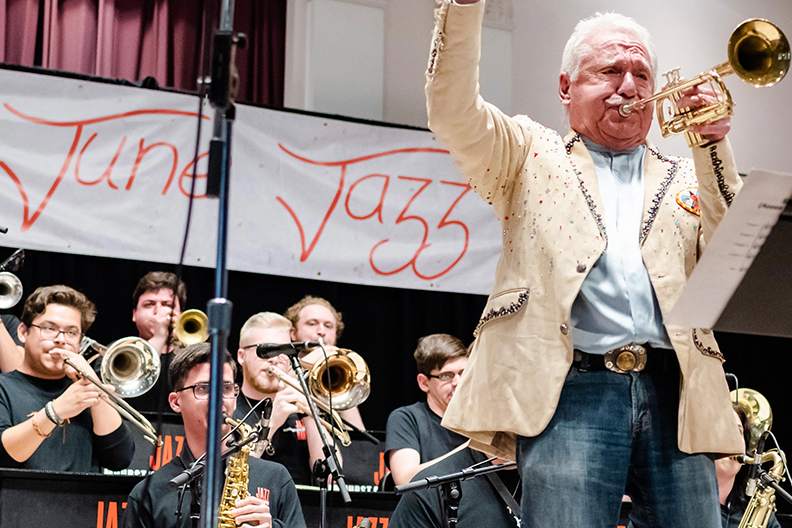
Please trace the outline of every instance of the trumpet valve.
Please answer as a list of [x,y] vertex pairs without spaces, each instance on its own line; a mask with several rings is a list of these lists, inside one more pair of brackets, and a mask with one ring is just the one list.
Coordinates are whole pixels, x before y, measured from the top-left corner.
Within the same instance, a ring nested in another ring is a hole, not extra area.
[[666,84],[671,85],[675,84],[681,81],[682,79],[679,72],[681,68],[677,67],[663,73],[663,75],[666,79]]

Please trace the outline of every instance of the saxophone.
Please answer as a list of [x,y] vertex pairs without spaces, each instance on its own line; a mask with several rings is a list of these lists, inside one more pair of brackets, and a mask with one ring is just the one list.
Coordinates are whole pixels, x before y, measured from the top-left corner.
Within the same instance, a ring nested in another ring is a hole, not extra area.
[[[768,484],[770,480],[779,483],[784,480],[784,475],[786,463],[784,452],[774,449],[761,454],[761,463],[772,461],[774,466],[767,472],[767,480],[760,480],[747,506],[738,528],[766,528],[771,514],[776,510],[775,489]],[[753,458],[747,457],[744,463],[754,463]]]
[[219,507],[218,528],[236,528],[237,524],[230,512],[235,508],[236,501],[249,497],[248,487],[249,481],[249,457],[251,449],[250,443],[245,443],[253,433],[253,427],[245,423],[240,423],[226,416],[225,422],[235,427],[239,425],[237,431],[242,434],[236,443],[245,444],[238,452],[227,458],[226,477]]

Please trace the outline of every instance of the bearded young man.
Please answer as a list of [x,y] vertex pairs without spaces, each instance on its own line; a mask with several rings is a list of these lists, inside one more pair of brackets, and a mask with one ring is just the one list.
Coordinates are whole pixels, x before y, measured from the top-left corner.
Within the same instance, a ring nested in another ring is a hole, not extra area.
[[[270,366],[288,374],[291,368],[287,356],[281,355],[268,359],[258,358],[256,345],[264,343],[282,344],[290,342],[291,321],[273,312],[263,312],[254,315],[247,320],[241,330],[237,358],[242,368],[243,382],[238,399],[234,419],[242,419],[261,401],[268,398],[273,402],[270,420],[269,443],[264,450],[264,442],[259,443],[256,456],[282,464],[288,469],[296,484],[313,485],[312,470],[314,462],[323,458],[322,443],[313,418],[304,411],[309,407],[304,396],[295,389],[281,382],[275,373],[270,373]],[[248,422],[254,424],[260,421],[262,411],[260,407],[248,416]]]
[[[728,141],[729,119],[692,129],[707,139],[708,145],[692,149],[692,160],[664,155],[646,140],[652,119],[652,106],[621,117],[619,105],[649,96],[654,92],[657,61],[648,31],[633,20],[617,14],[597,15],[578,24],[564,51],[557,93],[569,116],[570,131],[565,138],[525,116],[509,117],[479,97],[477,76],[484,1],[461,0],[443,3],[437,14],[426,85],[429,126],[447,147],[473,189],[494,207],[502,225],[504,249],[498,265],[494,288],[476,330],[477,337],[465,374],[446,412],[443,425],[472,439],[472,447],[517,461],[523,481],[522,523],[532,527],[568,526],[609,527],[617,525],[623,492],[632,497],[635,527],[720,527],[714,465],[708,453],[740,454],[743,444],[732,418],[721,354],[710,330],[667,326],[663,319],[676,302],[703,249],[741,185]],[[677,104],[682,107],[698,106],[714,96],[693,88]],[[696,191],[702,209],[685,208],[681,196]]]

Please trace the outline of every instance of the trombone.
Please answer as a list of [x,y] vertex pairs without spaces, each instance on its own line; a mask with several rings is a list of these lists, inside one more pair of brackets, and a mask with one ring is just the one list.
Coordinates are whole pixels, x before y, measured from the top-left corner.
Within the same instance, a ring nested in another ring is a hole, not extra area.
[[[728,60],[689,80],[680,77],[678,68],[665,73],[668,82],[666,88],[648,98],[622,104],[619,108],[619,113],[626,118],[636,109],[640,110],[650,103],[656,101],[656,113],[663,137],[684,133],[689,147],[705,145],[707,141],[698,134],[686,130],[690,127],[707,124],[732,115],[735,104],[726,86],[720,78],[734,73],[744,81],[757,87],[769,87],[782,80],[789,69],[791,59],[789,42],[782,31],[775,25],[764,19],[755,18],[744,21],[733,31],[728,44]],[[711,85],[718,100],[714,103],[694,108],[678,108],[676,103],[682,96],[680,91],[707,83]],[[663,106],[667,100],[670,106]]]
[[[335,425],[329,423],[320,417],[321,424],[329,434],[337,436],[343,445],[347,448],[351,443],[351,438],[344,424],[342,419],[338,413],[321,400],[316,399],[315,404],[321,409],[330,415]],[[270,375],[274,375],[285,384],[293,388],[302,394],[304,394],[300,385],[293,379],[274,366],[270,366],[267,371]],[[302,405],[298,405],[299,411],[310,416],[310,411],[306,406],[304,409]]]
[[[162,444],[156,430],[148,420],[122,398],[140,396],[152,388],[160,374],[161,366],[159,354],[146,340],[138,337],[128,337],[120,339],[108,346],[101,345],[92,339],[84,336],[80,354],[90,363],[101,355],[102,359],[100,370],[102,382],[114,386],[115,392],[108,390],[92,376],[78,368],[69,358],[64,358],[64,363],[74,369],[81,378],[85,378],[102,391],[107,402],[121,415],[142,431],[146,440],[159,448]],[[92,356],[88,357],[90,350],[94,352]]]
[[13,307],[21,300],[23,293],[23,286],[21,280],[11,272],[17,270],[24,260],[24,249],[19,248],[12,255],[0,263],[0,309],[7,309]]

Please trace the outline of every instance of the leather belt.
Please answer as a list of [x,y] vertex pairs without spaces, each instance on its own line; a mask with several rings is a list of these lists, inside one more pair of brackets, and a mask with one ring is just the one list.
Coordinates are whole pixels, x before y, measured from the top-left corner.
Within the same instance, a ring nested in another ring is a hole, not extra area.
[[602,355],[598,354],[591,354],[575,349],[573,365],[581,372],[609,370],[617,373],[638,372],[642,371],[651,372],[669,372],[677,368],[676,355],[673,350],[659,349],[650,346],[631,343],[611,350]]

